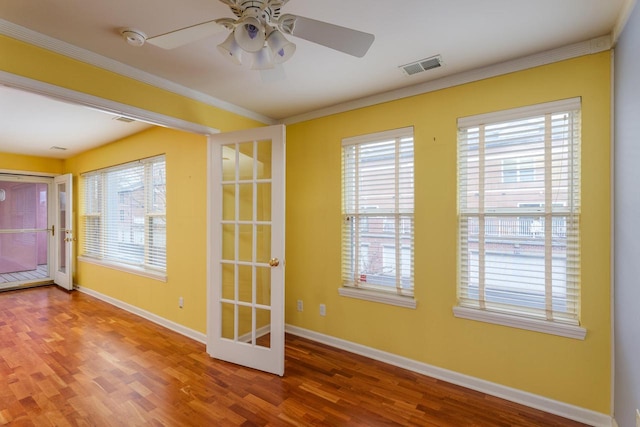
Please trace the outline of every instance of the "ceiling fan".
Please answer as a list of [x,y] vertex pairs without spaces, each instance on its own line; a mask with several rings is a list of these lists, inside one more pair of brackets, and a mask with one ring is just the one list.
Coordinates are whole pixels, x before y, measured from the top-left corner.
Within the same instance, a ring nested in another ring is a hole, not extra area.
[[173,49],[225,30],[232,31],[225,41],[218,46],[218,50],[232,62],[241,65],[243,58],[249,57],[251,69],[262,70],[272,68],[276,64],[281,64],[293,56],[296,46],[285,38],[284,34],[295,36],[356,57],[363,57],[373,43],[375,35],[312,19],[290,14],[281,14],[281,9],[290,0],[219,0],[228,5],[236,18],[223,18],[212,20],[151,37],[147,37],[143,32],[133,29],[124,29],[120,31],[130,45],[141,46],[146,42],[164,49]]

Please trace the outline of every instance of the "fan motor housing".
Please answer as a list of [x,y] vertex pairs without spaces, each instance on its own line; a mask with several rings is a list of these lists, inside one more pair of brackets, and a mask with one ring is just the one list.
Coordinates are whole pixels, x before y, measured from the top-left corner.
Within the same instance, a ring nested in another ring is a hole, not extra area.
[[247,9],[254,9],[258,10],[258,16],[260,16],[268,22],[272,20],[276,20],[280,17],[281,9],[289,0],[237,0],[234,2],[229,2],[229,6],[234,14],[239,18],[242,17]]

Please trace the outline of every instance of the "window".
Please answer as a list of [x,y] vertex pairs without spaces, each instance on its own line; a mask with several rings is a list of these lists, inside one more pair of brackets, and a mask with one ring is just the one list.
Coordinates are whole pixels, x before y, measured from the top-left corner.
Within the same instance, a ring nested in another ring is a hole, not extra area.
[[164,156],[159,156],[83,174],[84,192],[84,242],[82,258],[84,260],[131,268],[138,272],[145,272],[152,276],[164,277],[166,269],[166,176]]
[[[395,303],[394,297],[413,297],[413,272],[414,175],[413,128],[407,128],[347,139],[343,140],[343,180],[342,275],[343,282],[342,295],[361,297],[368,294],[350,292],[356,289],[392,296],[386,302]],[[397,305],[416,306],[405,302]]]
[[580,99],[572,99],[484,115],[458,119],[459,272],[458,305],[454,311],[456,315],[532,329],[553,323],[552,334],[556,325],[566,325],[570,328],[557,327],[560,335],[580,337],[584,331],[579,325],[580,270],[579,228],[580,206]]

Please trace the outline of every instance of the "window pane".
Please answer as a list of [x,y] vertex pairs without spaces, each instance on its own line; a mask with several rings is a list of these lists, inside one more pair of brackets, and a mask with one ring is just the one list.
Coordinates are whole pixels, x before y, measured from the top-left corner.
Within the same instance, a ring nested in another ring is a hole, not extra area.
[[[540,317],[551,320],[576,321],[579,284],[579,229],[577,225],[579,202],[579,111],[551,112],[522,118],[500,121],[498,113],[496,122],[459,129],[458,139],[460,228],[459,259],[461,273],[458,294],[460,304],[479,308]],[[506,118],[512,114],[505,111]]]
[[150,213],[164,213],[166,210],[166,184],[165,163],[163,160],[162,162],[152,163],[147,167],[147,173],[151,173],[151,183],[152,187],[149,193],[151,200],[148,206]]
[[413,295],[413,222],[414,188],[413,138],[407,135],[386,135],[382,137],[372,136],[371,140],[365,140],[356,144],[345,144],[343,150],[343,253],[342,260],[344,285],[379,290],[385,290],[407,295]]
[[166,168],[164,155],[94,172],[84,175],[84,255],[114,262],[162,270],[166,270]]
[[149,230],[148,243],[148,258],[146,261],[147,264],[159,267],[163,267],[165,265],[166,253],[166,219],[164,216],[148,217]]

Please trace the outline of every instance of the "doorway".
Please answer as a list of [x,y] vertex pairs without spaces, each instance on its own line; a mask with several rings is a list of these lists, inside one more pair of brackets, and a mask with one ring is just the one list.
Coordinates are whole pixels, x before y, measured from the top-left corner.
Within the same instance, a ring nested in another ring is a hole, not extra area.
[[[231,355],[235,363],[243,363],[242,358],[255,353],[242,351],[249,345],[260,358],[267,354],[268,367],[257,367],[281,375],[284,371],[284,249],[272,248],[267,264],[257,255],[250,265],[239,257],[218,260],[227,265],[234,265],[234,290],[237,285],[239,298],[223,298],[217,306],[229,312],[231,306],[234,310],[233,327],[234,333],[232,339],[227,331],[225,336],[213,333],[212,319],[219,318],[220,332],[222,330],[220,311],[213,312],[210,300],[207,309],[207,347],[211,355],[221,358],[217,353],[219,340],[230,346],[224,356]],[[109,112],[117,111],[129,118],[197,134],[210,136],[220,134],[217,129],[146,111],[133,107],[17,76],[0,73],[0,83],[47,95],[56,99]],[[270,240],[272,244],[284,245],[283,225],[284,219],[284,199],[278,197],[284,195],[284,168],[272,167],[274,171],[282,171],[282,177],[272,177],[274,188],[281,190],[261,201],[270,200],[280,207],[270,217],[278,220],[270,224],[256,216],[251,220],[252,236],[266,236],[264,230],[271,226]],[[60,241],[50,241],[48,276],[49,283],[59,276],[53,264],[52,251],[54,247],[66,246],[72,238],[58,234],[64,226],[55,227],[55,234],[60,237]],[[244,189],[255,186],[261,191],[252,191],[253,195],[266,194],[267,179],[257,175],[248,182],[239,178],[232,183],[242,190],[241,196],[245,194]],[[251,268],[251,285],[257,295],[248,302],[240,290],[247,282],[244,275],[235,275],[236,267],[244,272]],[[279,142],[271,147],[278,150],[271,160],[279,159],[284,166],[284,128],[281,128]],[[258,147],[270,137],[258,136],[248,136],[236,144],[257,143]],[[60,260],[60,267],[73,266],[73,255],[69,254]],[[238,218],[233,220],[238,229],[244,231],[249,224],[245,219]],[[252,244],[252,248],[263,248],[267,246],[267,239],[261,239]],[[254,163],[259,171],[263,162],[262,150],[258,149],[260,155]],[[237,148],[239,160],[248,158],[242,148]],[[57,187],[68,195],[74,194],[70,188]],[[219,271],[211,268],[212,262],[208,262],[209,275]],[[215,223],[208,218],[207,230],[211,230]],[[245,330],[245,320],[252,325],[250,330]],[[224,317],[224,323],[229,326],[230,318]],[[55,199],[53,195],[47,205],[52,205]],[[66,224],[73,225],[73,220],[67,220]],[[209,164],[209,175],[214,172]],[[210,290],[213,280],[208,279]],[[61,205],[58,213],[65,211]],[[66,213],[70,213],[73,209],[66,209]],[[219,160],[224,162],[224,154]],[[67,206],[71,207],[72,203],[68,202]],[[231,142],[220,142],[227,145]]]
[[50,269],[49,216],[50,194],[53,182],[52,178],[5,175],[0,175],[0,290],[10,289],[38,284],[49,283],[53,280]]

